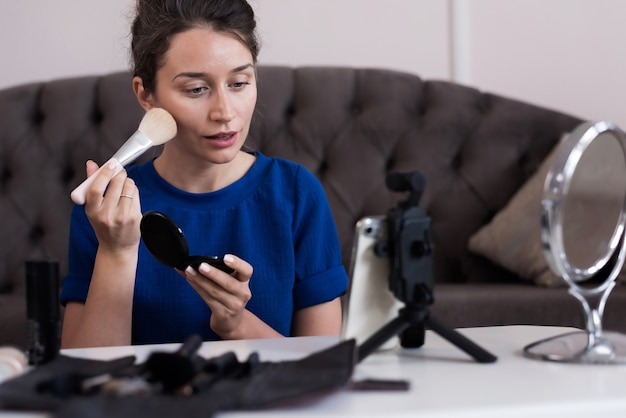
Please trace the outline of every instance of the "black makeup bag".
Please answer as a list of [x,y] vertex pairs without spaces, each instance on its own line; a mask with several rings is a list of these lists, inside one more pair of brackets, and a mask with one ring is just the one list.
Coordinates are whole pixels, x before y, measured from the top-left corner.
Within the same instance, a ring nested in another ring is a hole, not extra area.
[[261,361],[257,353],[252,353],[247,360],[241,361],[231,352],[209,359],[194,354],[200,344],[187,342],[175,353],[152,353],[144,363],[137,365],[133,356],[106,361],[75,358],[59,355],[52,361],[0,385],[0,408],[4,410],[25,411],[46,411],[54,417],[71,418],[152,416],[150,417],[212,417],[217,411],[263,409],[308,403],[347,387],[351,379],[356,361],[356,345],[354,340],[348,340],[295,361],[267,362]]

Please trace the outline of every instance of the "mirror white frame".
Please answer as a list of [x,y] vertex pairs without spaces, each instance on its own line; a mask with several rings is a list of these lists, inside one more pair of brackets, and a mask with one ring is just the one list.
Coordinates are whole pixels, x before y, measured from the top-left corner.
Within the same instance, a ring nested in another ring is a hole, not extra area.
[[[572,180],[583,155],[593,142],[608,135],[616,141],[623,154],[624,174],[626,179],[626,136],[622,130],[611,122],[601,121],[584,123],[577,127],[559,147],[553,165],[546,178],[542,202],[541,235],[542,246],[546,260],[554,273],[563,278],[569,287],[569,291],[581,304],[584,311],[586,330],[558,336],[530,344],[524,348],[524,355],[529,358],[561,362],[617,364],[626,363],[626,336],[615,332],[604,332],[602,328],[602,319],[606,302],[610,293],[616,284],[616,279],[623,266],[626,255],[626,245],[624,245],[626,218],[626,189],[620,192],[624,196],[612,233],[605,250],[588,266],[575,266],[568,257],[564,236],[564,202],[570,191]],[[593,282],[600,271],[607,275],[601,283]],[[592,285],[584,285],[589,281],[593,281]]]

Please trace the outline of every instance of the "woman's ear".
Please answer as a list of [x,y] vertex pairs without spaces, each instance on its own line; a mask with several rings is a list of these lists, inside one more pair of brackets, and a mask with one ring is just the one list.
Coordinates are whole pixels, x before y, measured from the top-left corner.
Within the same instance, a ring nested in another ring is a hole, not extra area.
[[132,81],[132,87],[135,94],[139,103],[142,107],[146,111],[154,107],[154,100],[153,93],[149,92],[144,89],[143,82],[141,78],[137,76],[135,76]]

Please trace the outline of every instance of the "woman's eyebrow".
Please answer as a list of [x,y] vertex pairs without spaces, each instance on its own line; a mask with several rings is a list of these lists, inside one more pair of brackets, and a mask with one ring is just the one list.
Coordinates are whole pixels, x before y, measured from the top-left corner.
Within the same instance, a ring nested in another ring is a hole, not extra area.
[[[180,77],[193,78],[208,78],[209,74],[205,72],[182,72],[176,75],[175,75],[172,81]],[[250,63],[244,65],[236,67],[230,71],[231,74],[238,73],[243,71],[249,68],[253,68],[255,66]]]
[[209,75],[205,72],[182,72],[178,74],[177,74],[173,77],[172,81],[180,77],[193,78],[205,78]]
[[247,68],[251,68],[254,67],[253,64],[249,63],[235,68],[232,71],[231,69],[231,73],[237,73],[246,70]]

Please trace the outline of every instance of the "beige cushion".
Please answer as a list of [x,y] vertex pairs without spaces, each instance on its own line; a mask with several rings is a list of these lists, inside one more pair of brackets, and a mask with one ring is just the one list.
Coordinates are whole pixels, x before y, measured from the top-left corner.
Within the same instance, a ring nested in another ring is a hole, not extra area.
[[[542,250],[540,234],[541,200],[543,192],[544,181],[555,157],[557,146],[541,164],[537,171],[518,191],[508,203],[493,219],[470,238],[468,245],[469,250],[484,257],[501,266],[515,273],[522,278],[542,286],[551,287],[564,286],[565,282],[549,268]],[[618,279],[622,280],[625,275],[623,271]]]

